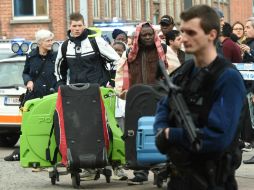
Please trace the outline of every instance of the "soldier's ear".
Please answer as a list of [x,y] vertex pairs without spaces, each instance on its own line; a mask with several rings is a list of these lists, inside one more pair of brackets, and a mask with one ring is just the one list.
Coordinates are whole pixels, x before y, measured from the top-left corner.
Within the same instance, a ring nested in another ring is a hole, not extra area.
[[211,41],[215,41],[216,38],[220,36],[219,35],[218,32],[214,29],[212,29],[209,33],[209,38]]

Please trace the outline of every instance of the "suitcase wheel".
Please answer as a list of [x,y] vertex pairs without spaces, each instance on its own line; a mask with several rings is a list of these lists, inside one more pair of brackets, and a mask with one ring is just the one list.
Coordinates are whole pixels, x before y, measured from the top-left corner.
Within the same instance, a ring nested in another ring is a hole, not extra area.
[[51,184],[54,185],[56,184],[56,176],[52,176],[51,179]]
[[72,185],[74,188],[79,188],[80,184],[80,174],[78,173],[71,173]]
[[49,176],[51,179],[51,184],[54,185],[56,184],[56,181],[59,181],[59,174],[56,168],[57,167],[53,167],[53,171],[51,171],[49,172]]
[[105,176],[107,184],[108,183],[110,183],[111,175],[112,177],[112,172],[111,168],[109,168],[105,167],[103,170],[103,175]]
[[162,188],[163,184],[163,180],[164,181],[162,177],[155,173],[154,174],[154,180],[153,184],[157,186],[158,188]]
[[156,183],[156,184],[158,188],[162,188],[163,184],[163,180],[162,179],[158,179]]
[[110,181],[111,177],[109,176],[105,176],[106,178],[106,182],[109,183],[110,183]]
[[98,180],[100,177],[100,172],[101,174],[100,170],[97,170],[96,173],[94,180]]

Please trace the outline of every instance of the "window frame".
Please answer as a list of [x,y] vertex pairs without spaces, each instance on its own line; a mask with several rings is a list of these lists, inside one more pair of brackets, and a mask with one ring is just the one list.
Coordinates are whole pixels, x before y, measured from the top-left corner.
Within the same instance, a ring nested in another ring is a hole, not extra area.
[[124,1],[126,2],[126,16],[127,20],[131,20],[132,18],[132,2],[133,1],[129,0]]
[[122,18],[122,0],[115,0],[115,4],[116,12],[115,14],[117,18]]
[[69,5],[69,12],[71,13],[75,12],[76,8],[75,9],[76,5],[75,0],[70,0],[68,1]]
[[38,16],[34,15],[36,14],[36,2],[37,4],[36,0],[33,0],[33,12],[34,16],[13,16],[15,15],[14,10],[15,10],[14,7],[14,0],[12,0],[12,16],[14,21],[31,20],[29,21],[38,20],[42,20],[49,19],[49,0],[46,0],[46,15],[44,16]]
[[[100,0],[94,0],[93,1],[93,17],[96,19],[100,18]],[[97,8],[95,5],[95,1],[97,2],[96,5],[97,3]],[[95,14],[95,10],[98,14],[96,16]]]
[[104,3],[104,16],[106,19],[110,19],[112,15],[111,12],[112,7],[111,6],[112,1],[110,0],[105,0]]
[[146,0],[145,3],[145,17],[146,21],[150,21],[151,19],[151,15],[150,17],[151,11],[150,12],[151,7],[151,3],[150,0]]
[[160,8],[160,12],[161,16],[162,16],[167,14],[166,8],[165,4],[166,6],[166,0],[161,0],[160,3],[161,3]]
[[138,0],[136,2],[136,18],[137,20],[141,20],[142,15],[141,14],[141,2],[142,1]]

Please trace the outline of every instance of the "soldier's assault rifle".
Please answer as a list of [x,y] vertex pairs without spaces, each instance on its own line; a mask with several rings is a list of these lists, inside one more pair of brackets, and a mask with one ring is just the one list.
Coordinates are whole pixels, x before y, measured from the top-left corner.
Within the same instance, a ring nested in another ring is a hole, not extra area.
[[187,132],[188,138],[190,142],[192,150],[197,151],[201,150],[200,149],[200,140],[198,136],[198,129],[195,125],[192,118],[191,114],[183,97],[180,87],[173,84],[166,71],[164,62],[160,60],[159,61],[159,66],[167,85],[169,89],[169,94],[170,108],[173,115],[176,120],[176,123],[177,127],[182,127]]

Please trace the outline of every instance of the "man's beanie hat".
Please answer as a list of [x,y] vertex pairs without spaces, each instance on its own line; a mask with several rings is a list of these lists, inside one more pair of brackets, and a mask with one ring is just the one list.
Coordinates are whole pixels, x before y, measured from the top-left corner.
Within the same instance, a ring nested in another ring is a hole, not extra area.
[[215,11],[219,18],[223,18],[224,16],[223,12],[219,9],[218,8],[214,8]]

